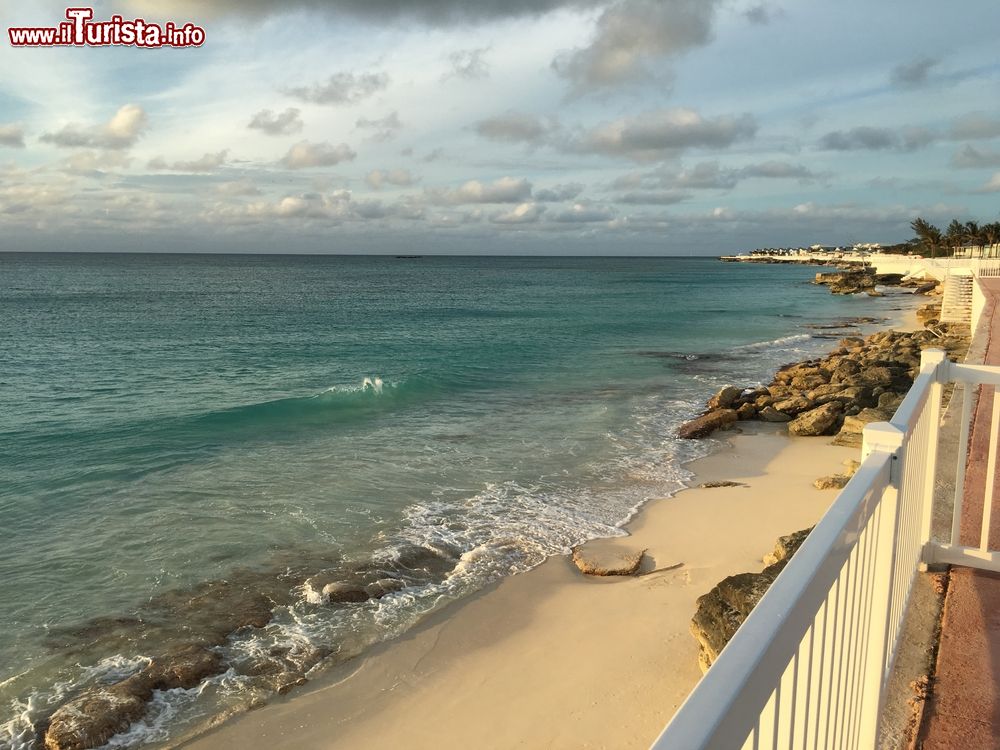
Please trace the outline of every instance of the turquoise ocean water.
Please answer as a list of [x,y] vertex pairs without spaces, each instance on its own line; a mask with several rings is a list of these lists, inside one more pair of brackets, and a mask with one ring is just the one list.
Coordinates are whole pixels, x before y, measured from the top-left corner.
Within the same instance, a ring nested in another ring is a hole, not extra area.
[[[349,657],[412,626],[424,614],[592,537],[615,535],[642,501],[677,490],[687,478],[682,463],[708,451],[713,441],[681,443],[674,431],[720,385],[764,381],[776,366],[831,347],[813,326],[894,309],[900,298],[835,297],[808,283],[816,268],[724,264],[712,259],[453,258],[0,254],[0,747],[32,748],[34,725],[72,695],[137,671],[168,642],[205,639],[225,658],[226,672],[193,689],[157,693],[144,720],[110,742],[111,748],[168,744],[212,718],[265,699],[287,681]],[[375,568],[394,580],[391,593],[365,602],[331,605],[301,580],[318,572],[338,581]],[[210,641],[222,612],[258,605],[262,591],[273,615],[270,623]]]

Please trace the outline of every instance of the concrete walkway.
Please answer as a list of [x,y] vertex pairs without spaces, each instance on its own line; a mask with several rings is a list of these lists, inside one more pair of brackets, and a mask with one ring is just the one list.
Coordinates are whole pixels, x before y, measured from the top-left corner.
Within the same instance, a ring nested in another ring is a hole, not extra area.
[[[995,750],[1000,747],[1000,575],[953,566],[945,600],[935,682],[917,747],[926,750]],[[961,528],[961,544],[979,546],[989,446],[993,397],[992,388],[984,387],[973,417]],[[988,280],[990,298],[983,315],[989,326],[989,340],[986,345],[985,363],[1000,366],[1000,280]],[[998,485],[991,514],[990,545],[994,550],[1000,547],[1000,489]]]

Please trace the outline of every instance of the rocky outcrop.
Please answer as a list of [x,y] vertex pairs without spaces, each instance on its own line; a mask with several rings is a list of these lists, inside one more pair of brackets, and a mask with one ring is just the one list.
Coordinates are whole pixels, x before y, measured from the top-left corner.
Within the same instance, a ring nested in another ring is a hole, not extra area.
[[781,561],[791,558],[794,554],[801,546],[811,531],[812,527],[777,538],[773,551],[762,558],[765,565],[769,566]]
[[742,573],[725,578],[710,591],[697,600],[697,609],[690,626],[691,633],[699,643],[699,665],[704,673],[709,668],[790,559],[812,529],[807,529],[778,539],[774,550],[768,558],[768,566],[759,573]]
[[717,409],[725,409],[730,408],[733,404],[743,393],[742,389],[732,386],[726,386],[721,389],[708,401],[707,407],[710,412]]
[[51,718],[43,739],[46,750],[84,750],[104,744],[114,735],[127,730],[130,725],[144,714],[146,702],[151,698],[154,690],[188,689],[197,686],[203,679],[223,672],[222,661],[219,655],[198,645],[190,644],[155,659],[143,670],[113,685],[91,689],[58,709]]
[[839,490],[844,488],[851,478],[844,474],[836,474],[818,478],[814,480],[813,485],[816,489],[821,490],[835,489]]
[[609,543],[605,540],[600,540],[574,548],[572,554],[572,560],[579,570],[586,575],[599,576],[629,576],[637,574],[643,562],[645,550],[633,550],[623,549],[620,544]]
[[802,413],[787,426],[790,434],[800,436],[818,436],[828,434],[836,427],[844,406],[837,400],[833,400],[823,405]]
[[875,274],[867,270],[853,270],[836,273],[817,273],[813,283],[827,285],[833,294],[853,294],[875,291],[876,281]]
[[683,439],[694,439],[707,437],[719,429],[724,429],[734,424],[738,419],[738,411],[731,409],[717,409],[687,422],[679,429],[678,436]]
[[719,391],[709,403],[729,403],[729,408],[710,411],[682,426],[679,435],[689,438],[705,437],[718,429],[731,426],[734,414],[736,421],[755,420],[774,423],[789,422],[789,434],[804,436],[835,435],[835,444],[854,447],[860,446],[863,427],[872,421],[887,421],[898,407],[919,371],[921,349],[941,346],[954,358],[963,358],[970,338],[962,325],[936,324],[933,329],[911,332],[883,331],[864,337],[856,336],[841,339],[836,349],[822,358],[788,364],[778,369],[772,382],[765,387],[744,388],[729,386]]

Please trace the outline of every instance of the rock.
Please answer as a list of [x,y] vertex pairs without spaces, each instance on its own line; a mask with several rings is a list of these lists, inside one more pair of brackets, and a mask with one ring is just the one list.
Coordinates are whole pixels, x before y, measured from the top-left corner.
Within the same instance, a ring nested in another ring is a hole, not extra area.
[[362,585],[345,581],[338,581],[338,582],[327,584],[322,590],[322,594],[324,601],[331,603],[355,603],[367,601],[370,597],[368,593]]
[[721,480],[717,481],[713,481],[705,482],[699,485],[699,488],[707,489],[714,488],[741,487],[747,487],[748,485],[744,483],[725,480]]
[[725,386],[714,395],[708,402],[707,406],[708,410],[725,409],[731,407],[734,403],[742,394],[742,389],[732,386]]
[[774,550],[763,558],[764,564],[769,566],[781,561],[791,558],[794,554],[801,546],[811,531],[813,527],[798,531],[791,534],[782,536],[777,539]]
[[814,402],[802,396],[795,396],[773,403],[774,410],[793,416],[808,410],[815,406]]
[[839,342],[840,346],[850,351],[861,350],[865,344],[865,340],[860,337],[846,337]]
[[877,407],[884,412],[895,413],[905,397],[905,394],[899,394],[892,392],[884,392],[878,398]]
[[868,408],[861,410],[858,414],[845,416],[841,429],[834,441],[835,445],[850,447],[860,447],[863,441],[862,433],[865,426],[873,422],[886,421],[891,418],[891,414],[881,409]]
[[781,412],[770,406],[767,406],[760,411],[758,415],[761,420],[768,422],[780,423],[781,422],[788,422],[793,418],[789,415]]
[[737,416],[739,420],[749,420],[754,419],[757,415],[757,409],[752,403],[743,403],[737,410]]
[[195,687],[204,679],[224,671],[221,656],[203,647],[192,644],[187,646],[181,647],[153,660],[151,664],[136,676],[148,678],[155,690],[167,690],[181,688],[187,689]]
[[614,544],[602,539],[603,543],[593,542],[574,548],[572,554],[572,560],[579,570],[586,575],[601,576],[628,576],[636,574],[641,566],[645,550],[634,550],[622,549],[620,544]]
[[738,420],[737,411],[730,409],[717,409],[687,422],[681,426],[678,432],[678,436],[683,439],[696,439],[706,437],[719,429],[723,429],[730,426]]
[[690,625],[690,631],[700,645],[699,664],[704,673],[709,668],[780,572],[787,563],[783,560],[765,568],[761,573],[742,573],[725,578],[710,591],[697,599],[697,609]]
[[860,461],[853,459],[847,459],[842,463],[846,468],[844,472],[848,477],[853,477],[861,465]]
[[114,735],[128,730],[131,724],[144,714],[147,697],[136,695],[119,685],[91,690],[56,710],[44,735],[45,750],[85,750],[103,745]]
[[90,689],[77,698],[61,706],[52,716],[43,741],[47,750],[83,750],[103,745],[114,735],[124,731],[145,713],[145,704],[152,696],[154,690],[188,689],[197,686],[203,679],[223,672],[222,660],[218,655],[196,644],[188,644],[156,658],[147,667],[131,677],[109,686]]
[[844,474],[838,474],[819,478],[814,481],[813,485],[817,490],[838,489],[843,489],[847,484],[851,477]]
[[789,423],[789,433],[798,436],[817,436],[832,433],[840,417],[842,407],[839,402],[833,401],[801,414],[796,419]]
[[892,370],[884,366],[866,367],[860,374],[860,381],[866,384],[874,386],[881,385],[886,386],[892,384],[895,378]]
[[820,372],[816,372],[803,375],[797,376],[792,379],[790,384],[793,388],[804,391],[825,384],[829,382],[829,377]]

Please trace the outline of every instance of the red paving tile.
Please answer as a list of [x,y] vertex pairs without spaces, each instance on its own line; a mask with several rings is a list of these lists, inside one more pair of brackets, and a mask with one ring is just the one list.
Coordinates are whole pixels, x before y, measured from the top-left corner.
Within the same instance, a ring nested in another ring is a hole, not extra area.
[[[1000,746],[1000,575],[955,566],[951,571],[945,603],[935,685],[925,713],[921,747],[925,750],[997,750]],[[970,441],[960,542],[972,546],[979,546],[991,424],[992,389],[985,388],[976,409]],[[1000,364],[1000,280],[989,280],[987,290],[992,296],[984,314],[990,322],[990,339],[986,348],[985,364]],[[1000,537],[1000,488],[996,488],[989,534],[992,548],[997,548]]]

